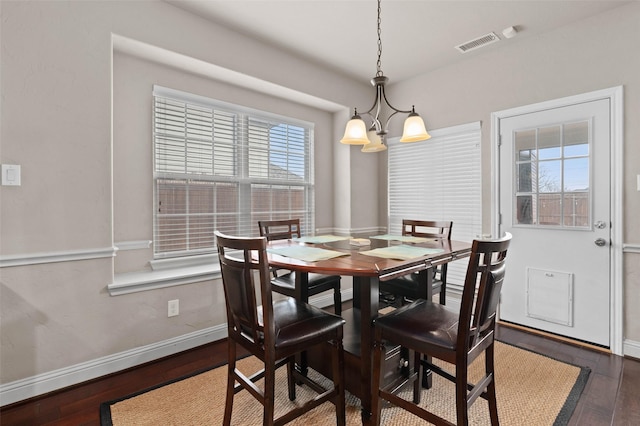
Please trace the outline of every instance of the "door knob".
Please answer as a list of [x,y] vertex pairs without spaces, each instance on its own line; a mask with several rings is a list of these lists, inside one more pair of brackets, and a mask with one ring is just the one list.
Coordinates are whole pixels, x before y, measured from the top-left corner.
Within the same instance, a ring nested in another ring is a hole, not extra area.
[[598,238],[593,242],[598,246],[605,246],[606,244],[606,240],[603,238]]

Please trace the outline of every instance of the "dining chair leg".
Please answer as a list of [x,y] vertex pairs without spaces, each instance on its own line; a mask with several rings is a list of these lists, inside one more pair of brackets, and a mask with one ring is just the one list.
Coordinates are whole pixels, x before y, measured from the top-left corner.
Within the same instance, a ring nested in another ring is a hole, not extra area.
[[384,357],[385,349],[381,334],[377,332],[376,333],[373,345],[373,369],[372,382],[371,413],[370,424],[374,426],[379,426],[381,421],[381,413],[382,405],[379,393],[379,390],[381,386],[381,374],[382,366],[381,364]]
[[226,397],[223,425],[227,426],[231,424],[232,409],[233,407],[235,380],[234,372],[236,367],[236,343],[230,340],[229,339],[228,348],[227,382]]
[[440,288],[439,299],[439,303],[442,305],[446,305],[446,284],[444,283],[442,283]]
[[468,377],[466,368],[456,368],[456,402],[457,424],[459,426],[468,426],[468,415],[467,392]]
[[334,310],[335,314],[341,316],[341,298],[340,283],[338,282],[337,286],[338,287],[334,289]]
[[422,372],[422,379],[421,377],[422,387],[425,389],[430,389],[432,385],[433,375],[433,374],[429,368],[427,367],[426,363],[428,363],[432,360],[426,355],[423,355],[424,362]]
[[274,426],[275,408],[275,364],[265,360],[264,394],[264,401],[263,424],[265,425]]
[[336,424],[339,426],[346,426],[346,409],[345,392],[344,369],[344,351],[341,338],[340,340],[331,343],[332,347],[332,354],[333,376],[334,387],[338,390],[338,392],[335,398],[336,420]]
[[413,384],[413,401],[415,404],[419,404],[421,399],[421,378],[420,371],[422,370],[421,365],[421,355],[418,351],[414,351],[414,372],[415,378]]
[[498,426],[499,424],[497,405],[496,392],[495,382],[494,365],[494,344],[488,347],[485,353],[485,370],[487,375],[491,374],[492,379],[487,388],[487,396],[490,414],[491,422],[492,426]]
[[295,386],[296,386],[294,374],[295,370],[295,357],[290,357],[287,363],[287,374],[288,392],[290,401],[294,401],[296,398],[296,390]]

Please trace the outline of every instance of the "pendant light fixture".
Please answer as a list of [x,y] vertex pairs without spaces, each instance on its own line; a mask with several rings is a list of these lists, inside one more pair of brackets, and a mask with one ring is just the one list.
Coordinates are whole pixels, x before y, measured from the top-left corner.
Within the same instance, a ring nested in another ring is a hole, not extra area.
[[[381,56],[382,52],[381,31],[381,0],[378,0],[377,21],[378,48],[377,57],[377,73],[370,83],[375,87],[376,95],[373,106],[363,114],[370,118],[370,125],[366,124],[354,107],[354,114],[348,122],[346,126],[344,135],[340,142],[344,144],[363,145],[362,152],[376,152],[388,149],[385,144],[390,119],[397,113],[408,114],[400,142],[416,142],[426,140],[431,137],[427,132],[423,120],[415,111],[414,107],[410,110],[400,110],[392,106],[387,99],[385,91],[385,86],[389,79],[381,71]],[[380,117],[384,103],[392,112],[383,123]]]

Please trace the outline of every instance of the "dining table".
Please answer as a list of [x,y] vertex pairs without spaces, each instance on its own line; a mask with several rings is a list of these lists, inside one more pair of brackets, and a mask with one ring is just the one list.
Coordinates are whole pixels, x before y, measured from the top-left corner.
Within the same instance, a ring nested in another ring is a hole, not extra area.
[[[345,389],[361,400],[361,415],[363,424],[368,424],[371,414],[372,390],[377,384],[372,384],[373,321],[380,313],[379,282],[392,279],[406,274],[417,273],[422,281],[425,293],[424,298],[430,300],[432,296],[433,267],[469,256],[471,251],[471,243],[445,239],[435,239],[398,235],[382,234],[355,237],[334,235],[320,235],[268,242],[267,255],[271,266],[296,272],[295,297],[300,300],[308,300],[306,289],[309,273],[349,276],[353,278],[353,308],[342,310],[342,316],[345,320],[343,342],[345,358]],[[409,358],[403,348],[387,348],[382,381],[402,383],[408,375]],[[307,352],[300,362],[303,370],[309,367],[328,377],[332,375],[323,348]]]

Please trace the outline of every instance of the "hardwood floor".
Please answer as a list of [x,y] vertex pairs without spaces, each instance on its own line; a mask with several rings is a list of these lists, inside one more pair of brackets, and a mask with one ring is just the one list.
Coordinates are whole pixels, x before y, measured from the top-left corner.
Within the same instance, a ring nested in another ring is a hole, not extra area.
[[[226,341],[219,341],[82,384],[0,408],[0,422],[1,426],[28,425],[100,425],[99,408],[101,403],[149,388],[173,379],[226,363]],[[498,339],[563,361],[591,368],[591,375],[570,421],[570,425],[590,426],[609,425],[623,426],[640,425],[640,361],[611,355],[559,341],[498,324],[497,333]],[[351,302],[346,302],[342,307],[349,308]]]
[[587,383],[568,425],[583,426],[615,425],[617,426],[640,425],[640,361],[630,358],[626,358],[579,346],[498,324],[497,331],[497,339],[569,363],[590,368],[591,372]]

